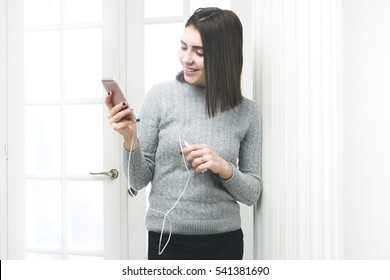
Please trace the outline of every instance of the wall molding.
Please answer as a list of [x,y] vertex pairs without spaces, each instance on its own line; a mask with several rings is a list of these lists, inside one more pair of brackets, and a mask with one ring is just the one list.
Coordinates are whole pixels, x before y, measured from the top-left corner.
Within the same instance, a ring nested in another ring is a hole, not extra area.
[[341,229],[342,222],[341,117],[341,18],[341,3],[337,0],[254,0],[255,52],[255,97],[262,106],[263,116],[263,180],[264,188],[261,201],[255,210],[255,235],[256,259],[341,259],[342,238]]

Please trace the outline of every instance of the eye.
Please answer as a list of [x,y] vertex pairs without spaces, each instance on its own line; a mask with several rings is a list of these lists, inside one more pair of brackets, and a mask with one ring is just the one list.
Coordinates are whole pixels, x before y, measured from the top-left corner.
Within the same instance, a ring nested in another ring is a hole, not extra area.
[[180,49],[182,50],[186,50],[187,48],[187,44],[185,44],[181,39],[180,41]]
[[196,53],[198,56],[203,57],[204,56],[203,52],[196,52]]

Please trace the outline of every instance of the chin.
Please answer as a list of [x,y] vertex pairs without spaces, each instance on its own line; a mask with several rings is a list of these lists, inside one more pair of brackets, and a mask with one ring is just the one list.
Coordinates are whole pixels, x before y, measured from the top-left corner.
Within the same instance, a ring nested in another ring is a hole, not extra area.
[[199,81],[195,79],[194,79],[184,76],[184,80],[188,83],[195,86],[200,87],[205,87],[204,84]]

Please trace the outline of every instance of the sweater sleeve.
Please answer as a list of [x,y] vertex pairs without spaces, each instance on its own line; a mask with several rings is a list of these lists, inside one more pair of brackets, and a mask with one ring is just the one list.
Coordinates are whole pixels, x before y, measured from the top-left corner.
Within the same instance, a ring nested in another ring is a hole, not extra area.
[[158,87],[154,86],[147,94],[142,104],[139,115],[140,121],[137,125],[139,141],[139,148],[135,151],[131,153],[127,152],[123,147],[122,159],[124,172],[127,179],[132,187],[137,190],[140,190],[148,185],[154,177],[155,155],[158,142],[159,126],[160,120],[159,91]]
[[254,111],[251,115],[251,122],[248,130],[240,145],[240,150],[238,162],[238,166],[231,164],[233,168],[233,174],[231,178],[227,180],[222,180],[223,185],[236,200],[250,206],[255,204],[258,200],[262,191],[261,164],[262,131],[261,130],[261,115],[259,107],[256,105]]

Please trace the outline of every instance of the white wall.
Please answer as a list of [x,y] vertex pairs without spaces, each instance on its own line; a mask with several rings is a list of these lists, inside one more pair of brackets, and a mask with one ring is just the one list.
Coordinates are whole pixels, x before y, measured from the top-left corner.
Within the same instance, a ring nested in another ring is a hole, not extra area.
[[344,177],[344,259],[390,259],[390,80],[390,0],[343,0],[343,123],[344,131],[343,135]]

